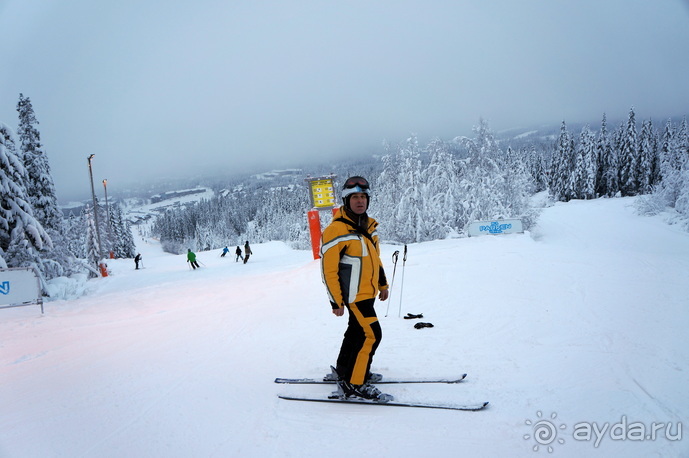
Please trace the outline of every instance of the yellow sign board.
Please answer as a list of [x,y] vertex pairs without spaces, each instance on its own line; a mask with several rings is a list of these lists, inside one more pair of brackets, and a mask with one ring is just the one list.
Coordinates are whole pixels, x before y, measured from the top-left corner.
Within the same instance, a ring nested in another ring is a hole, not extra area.
[[312,207],[317,208],[330,208],[335,206],[335,197],[333,187],[333,178],[323,178],[321,179],[317,179],[309,180]]

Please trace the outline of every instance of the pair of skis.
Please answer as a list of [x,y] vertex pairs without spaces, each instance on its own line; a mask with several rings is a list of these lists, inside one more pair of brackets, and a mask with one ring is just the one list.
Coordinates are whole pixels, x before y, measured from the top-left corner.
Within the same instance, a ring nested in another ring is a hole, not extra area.
[[[281,399],[297,401],[341,403],[374,405],[385,406],[409,407],[451,410],[476,411],[484,409],[489,403],[485,402],[474,404],[463,404],[463,405],[447,403],[435,404],[429,403],[393,401],[383,402],[358,398],[345,398],[336,392],[327,397],[279,395]],[[376,385],[383,384],[456,384],[461,382],[466,378],[467,374],[463,374],[457,378],[415,379],[386,379],[376,382]],[[328,384],[333,385],[337,382],[330,380],[307,378],[276,378],[274,383],[285,384]]]

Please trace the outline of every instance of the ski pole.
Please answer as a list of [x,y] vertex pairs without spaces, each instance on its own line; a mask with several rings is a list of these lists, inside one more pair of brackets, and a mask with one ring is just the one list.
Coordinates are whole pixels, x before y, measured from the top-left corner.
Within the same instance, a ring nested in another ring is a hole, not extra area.
[[388,301],[385,317],[387,317],[388,316],[389,308],[391,302],[391,298],[392,288],[394,284],[395,275],[397,262],[399,254],[399,250],[397,250],[393,253],[392,258],[394,267],[393,268],[393,273],[391,282],[389,290]]
[[402,316],[401,315],[402,299],[403,295],[404,277],[405,268],[407,256],[407,246],[405,243],[404,248],[403,262],[402,271],[401,283],[400,292],[400,299],[399,304],[398,317]]

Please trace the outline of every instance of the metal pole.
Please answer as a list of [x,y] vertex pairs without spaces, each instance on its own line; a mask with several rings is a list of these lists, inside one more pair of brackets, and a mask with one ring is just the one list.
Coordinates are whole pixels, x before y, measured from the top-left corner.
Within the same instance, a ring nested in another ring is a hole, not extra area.
[[87,157],[90,179],[94,212],[94,216],[98,246],[98,250],[99,262],[102,257],[102,252],[100,234],[99,229],[98,216],[96,202],[94,183],[93,181],[92,164],[91,165],[92,158],[96,155],[92,154]]

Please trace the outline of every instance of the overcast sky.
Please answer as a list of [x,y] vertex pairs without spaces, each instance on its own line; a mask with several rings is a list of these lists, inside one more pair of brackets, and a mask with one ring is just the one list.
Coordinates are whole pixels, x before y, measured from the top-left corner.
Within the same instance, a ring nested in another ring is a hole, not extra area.
[[0,0],[0,121],[16,130],[19,92],[31,99],[60,200],[91,196],[86,156],[94,153],[94,180],[107,179],[111,194],[135,180],[214,173],[219,174],[290,166],[312,160],[321,162],[347,155],[378,152],[384,139],[396,144],[413,132],[424,138],[468,135],[482,116],[494,131],[562,122],[598,122],[604,113],[615,120],[625,117],[632,105],[639,119],[653,118],[660,125],[668,116],[689,115],[689,5],[687,0],[356,0],[241,1],[225,0]]

